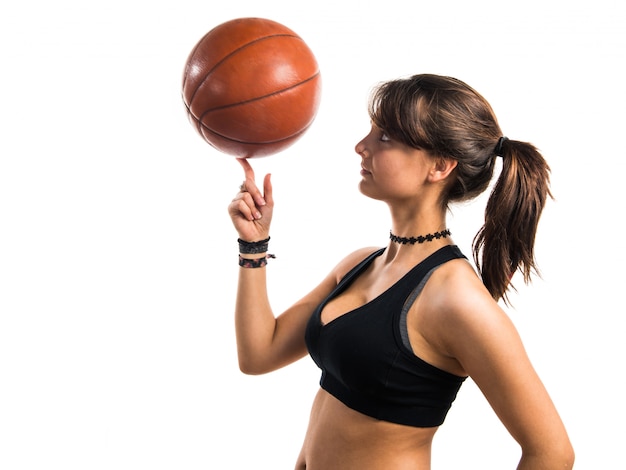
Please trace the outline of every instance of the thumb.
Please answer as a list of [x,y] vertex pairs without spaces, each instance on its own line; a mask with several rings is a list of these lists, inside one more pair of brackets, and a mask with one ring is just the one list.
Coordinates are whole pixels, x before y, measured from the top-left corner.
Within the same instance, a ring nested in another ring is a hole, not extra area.
[[263,189],[264,187],[264,198],[267,205],[273,206],[274,201],[273,200],[273,189],[271,181],[271,174],[269,173],[265,175]]

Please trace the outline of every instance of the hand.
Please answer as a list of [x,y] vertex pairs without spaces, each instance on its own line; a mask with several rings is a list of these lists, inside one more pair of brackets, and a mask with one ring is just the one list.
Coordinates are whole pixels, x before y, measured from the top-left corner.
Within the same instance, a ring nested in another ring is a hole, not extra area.
[[263,190],[262,194],[256,185],[254,172],[248,160],[244,158],[237,159],[244,169],[245,179],[240,191],[228,206],[228,212],[241,239],[247,241],[257,241],[265,239],[269,237],[269,231],[274,205],[272,194],[271,175],[267,174],[264,179]]

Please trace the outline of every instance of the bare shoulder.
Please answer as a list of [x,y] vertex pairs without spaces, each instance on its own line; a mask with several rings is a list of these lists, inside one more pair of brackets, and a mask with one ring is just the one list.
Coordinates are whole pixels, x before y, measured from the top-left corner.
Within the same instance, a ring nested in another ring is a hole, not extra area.
[[465,369],[471,369],[476,360],[478,365],[483,358],[478,357],[501,348],[507,341],[520,342],[516,329],[507,314],[491,296],[474,269],[466,260],[458,259],[446,263],[434,272],[423,292],[427,305],[426,312],[433,321],[428,321],[430,331],[436,342],[446,355],[456,358]]
[[301,301],[295,304],[316,305],[324,299],[337,285],[342,278],[354,267],[360,262],[379,248],[373,247],[367,247],[355,250],[340,260],[328,273],[318,286],[305,296]]
[[454,259],[440,266],[433,274],[427,285],[425,291],[428,295],[429,302],[436,310],[444,312],[450,315],[458,315],[463,316],[478,312],[484,311],[485,307],[497,305],[486,289],[477,273],[466,259]]
[[371,254],[380,249],[380,247],[363,247],[352,252],[343,258],[333,269],[332,274],[335,278],[337,282],[342,278],[353,268]]

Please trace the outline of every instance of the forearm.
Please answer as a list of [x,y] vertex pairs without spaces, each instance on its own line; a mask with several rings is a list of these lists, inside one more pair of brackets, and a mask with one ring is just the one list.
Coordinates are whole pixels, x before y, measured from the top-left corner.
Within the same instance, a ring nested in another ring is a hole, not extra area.
[[[235,311],[235,324],[238,356],[240,369],[245,373],[256,374],[265,372],[267,368],[265,361],[269,354],[276,326],[276,319],[271,308],[268,296],[267,288],[266,267],[252,268],[240,267],[239,272]],[[258,259],[263,254],[253,255]]]

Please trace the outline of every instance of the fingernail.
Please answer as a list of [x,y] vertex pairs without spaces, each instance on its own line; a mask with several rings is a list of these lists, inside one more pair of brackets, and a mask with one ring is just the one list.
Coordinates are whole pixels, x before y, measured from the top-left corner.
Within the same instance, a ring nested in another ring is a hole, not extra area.
[[259,198],[258,203],[262,206],[266,205],[266,200],[265,202],[264,198]]
[[257,219],[261,219],[262,217],[262,216],[260,212],[256,212],[255,214],[255,218]]

